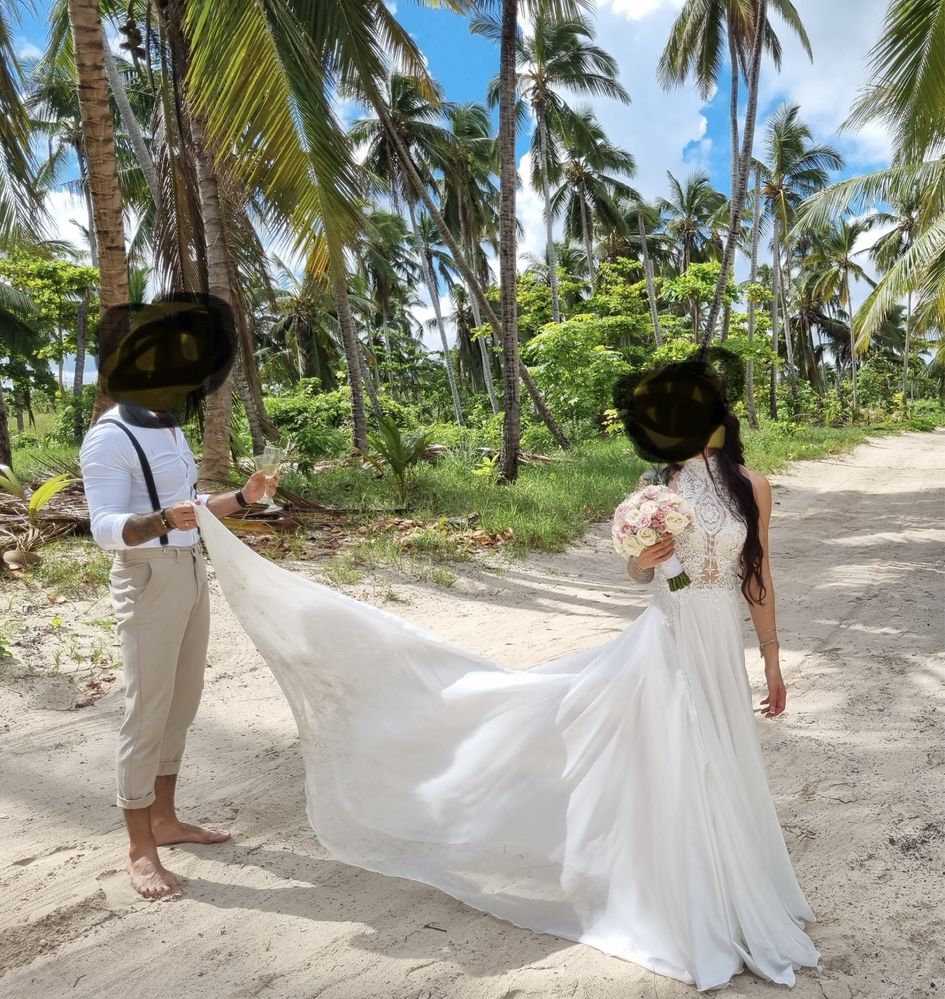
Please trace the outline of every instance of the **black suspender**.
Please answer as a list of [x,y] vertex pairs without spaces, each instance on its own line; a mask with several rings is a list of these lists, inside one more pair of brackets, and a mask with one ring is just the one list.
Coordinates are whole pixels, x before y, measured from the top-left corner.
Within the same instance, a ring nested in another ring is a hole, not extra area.
[[[127,434],[138,456],[142,469],[146,486],[154,512],[160,512],[161,506],[150,465],[144,452],[134,434],[123,424],[115,420],[102,418],[97,422],[101,424],[106,423],[116,425]],[[167,534],[162,534],[160,538],[160,544],[165,547],[169,543]]]

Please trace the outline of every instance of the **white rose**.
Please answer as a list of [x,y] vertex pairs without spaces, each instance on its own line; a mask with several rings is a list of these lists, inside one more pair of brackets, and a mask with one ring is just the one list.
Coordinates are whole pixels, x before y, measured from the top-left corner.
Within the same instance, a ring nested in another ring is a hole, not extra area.
[[645,527],[636,533],[636,537],[644,547],[648,547],[654,544],[657,540],[658,536],[656,531],[651,527]]
[[644,550],[644,546],[640,541],[636,535],[627,535],[623,540],[623,552],[629,557],[638,555]]
[[675,535],[683,531],[689,526],[689,522],[686,516],[681,513],[674,511],[669,511],[665,516],[664,521],[666,529],[671,534]]
[[651,499],[642,503],[640,507],[640,512],[651,516],[659,510],[659,504]]

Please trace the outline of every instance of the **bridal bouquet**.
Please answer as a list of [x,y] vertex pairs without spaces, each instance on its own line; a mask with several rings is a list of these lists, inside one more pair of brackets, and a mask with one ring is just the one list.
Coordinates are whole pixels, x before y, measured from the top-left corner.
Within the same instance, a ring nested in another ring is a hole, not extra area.
[[[640,554],[644,550],[669,535],[676,536],[690,527],[693,521],[693,510],[687,501],[664,485],[648,485],[632,494],[616,508],[613,519],[612,534],[615,550],[626,558]],[[690,585],[691,581],[679,559],[674,555],[669,559],[659,564],[671,590],[675,591]]]

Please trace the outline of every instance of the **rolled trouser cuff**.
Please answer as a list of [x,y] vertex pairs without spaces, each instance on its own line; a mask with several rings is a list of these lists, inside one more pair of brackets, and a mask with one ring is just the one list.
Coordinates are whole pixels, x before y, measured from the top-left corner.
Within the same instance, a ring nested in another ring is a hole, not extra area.
[[146,808],[154,803],[156,796],[153,790],[143,797],[130,799],[124,798],[119,794],[116,799],[116,803],[119,808],[131,810]]
[[179,772],[182,764],[182,760],[172,761],[173,762],[160,763],[158,768],[157,775],[160,776],[166,776],[177,775]]

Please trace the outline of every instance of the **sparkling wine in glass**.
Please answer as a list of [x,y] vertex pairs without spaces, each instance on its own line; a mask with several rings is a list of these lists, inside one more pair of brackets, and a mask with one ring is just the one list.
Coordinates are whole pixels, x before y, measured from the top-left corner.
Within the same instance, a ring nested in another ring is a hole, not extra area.
[[[254,459],[256,469],[269,476],[273,476],[279,471],[286,456],[285,449],[267,444],[262,454],[256,455]],[[259,500],[267,504],[262,513],[273,513],[281,511],[283,507],[275,502],[271,493],[267,491]]]

